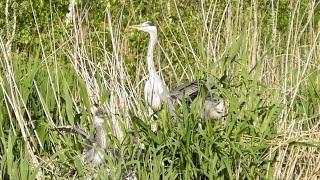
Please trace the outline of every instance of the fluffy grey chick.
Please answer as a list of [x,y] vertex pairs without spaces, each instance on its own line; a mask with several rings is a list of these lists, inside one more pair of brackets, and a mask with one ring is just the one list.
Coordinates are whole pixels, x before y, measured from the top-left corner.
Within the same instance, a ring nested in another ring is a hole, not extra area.
[[82,153],[81,159],[83,163],[88,162],[92,162],[93,165],[97,165],[101,163],[103,160],[104,153],[100,152],[106,149],[106,140],[104,126],[104,119],[106,115],[105,111],[102,108],[94,106],[91,110],[93,115],[93,122],[96,134],[95,135],[93,139],[93,143],[84,148],[83,155]]
[[96,106],[93,106],[91,110],[93,115],[93,123],[95,131],[95,135],[93,136],[92,136],[85,131],[77,127],[73,126],[63,126],[55,128],[54,130],[67,132],[80,135],[85,139],[85,145],[83,153],[81,157],[81,161],[84,163],[91,162],[94,166],[99,164],[101,163],[103,159],[103,155],[102,151],[106,149],[106,140],[104,128],[104,119],[106,115],[105,111],[101,108]]

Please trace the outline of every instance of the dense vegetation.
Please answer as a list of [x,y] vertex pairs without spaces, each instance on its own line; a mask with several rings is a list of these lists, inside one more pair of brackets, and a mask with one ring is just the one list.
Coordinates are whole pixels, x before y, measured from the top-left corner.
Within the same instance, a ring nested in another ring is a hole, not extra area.
[[[139,179],[249,179],[320,178],[319,158],[320,70],[320,5],[317,1],[301,0],[177,1],[77,1],[73,18],[66,24],[69,2],[60,0],[47,2],[42,0],[20,1],[0,1],[0,57],[0,167],[2,177],[16,179],[42,177],[53,177],[78,178],[89,176],[119,178],[124,169],[135,167]],[[149,128],[150,117],[143,101],[143,88],[146,71],[145,59],[148,39],[147,34],[128,29],[129,25],[137,24],[148,20],[158,24],[159,45],[155,53],[156,64],[170,89],[193,79],[205,79],[218,85],[220,98],[225,99],[228,105],[228,112],[222,121],[198,123],[199,107],[195,101],[190,111],[185,105],[178,109],[177,126],[171,125],[172,118],[164,112],[159,117],[160,129],[154,134]],[[82,164],[79,157],[83,148],[83,142],[80,136],[57,133],[51,129],[61,125],[76,125],[93,132],[90,108],[94,102],[108,109],[108,146],[119,151],[122,156],[120,160],[108,155],[105,160],[109,171],[102,167],[94,169]]]

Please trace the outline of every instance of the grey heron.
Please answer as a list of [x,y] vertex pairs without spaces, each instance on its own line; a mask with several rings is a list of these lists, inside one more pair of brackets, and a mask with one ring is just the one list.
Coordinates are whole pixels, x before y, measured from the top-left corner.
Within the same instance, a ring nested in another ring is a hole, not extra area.
[[[206,81],[202,80],[196,80],[181,85],[171,91],[170,92],[170,96],[173,102],[177,102],[180,106],[184,97],[186,97],[186,102],[189,104],[199,96],[200,96],[202,87],[206,86]],[[203,106],[201,114],[201,119],[207,118],[211,120],[219,119],[223,116],[225,112],[225,108],[224,101],[218,101],[214,100],[215,97],[218,90],[215,86],[211,86],[203,100]]]
[[96,134],[93,136],[90,135],[85,131],[79,128],[72,126],[63,126],[55,128],[55,130],[69,132],[81,135],[86,141],[86,146],[85,146],[81,157],[81,161],[84,163],[91,163],[95,166],[101,164],[103,160],[103,157],[104,153],[100,152],[105,150],[106,148],[106,140],[104,128],[104,119],[106,115],[105,111],[101,108],[96,106],[93,106],[91,110],[93,115],[93,123]]
[[[63,131],[80,135],[85,139],[86,143],[85,147],[81,156],[81,160],[84,165],[90,164],[94,167],[98,166],[98,165],[102,164],[104,157],[105,152],[113,157],[117,160],[121,160],[121,156],[120,152],[111,148],[107,148],[106,133],[105,135],[104,126],[105,120],[107,113],[103,108],[94,105],[91,109],[93,116],[93,123],[96,135],[92,136],[88,133],[80,128],[72,126],[64,126],[56,127],[55,130],[59,131]],[[137,175],[135,167],[130,166],[121,170],[121,179],[130,180],[138,180]],[[110,171],[109,167],[106,167],[106,172]],[[127,160],[128,158],[125,154],[124,158]]]
[[104,119],[106,116],[106,114],[105,110],[99,107],[93,106],[92,110],[93,118],[93,122],[96,134],[95,133],[94,142],[91,146],[86,147],[84,150],[81,158],[82,162],[91,162],[95,165],[96,165],[100,164],[103,160],[103,155],[102,151],[106,149],[106,139],[104,127]]
[[148,106],[149,110],[149,112],[151,108],[154,112],[161,110],[162,106],[163,103],[167,104],[168,107],[170,112],[172,113],[174,109],[172,102],[170,98],[170,93],[168,88],[165,83],[158,74],[155,68],[153,58],[153,51],[157,42],[157,27],[150,22],[148,21],[138,25],[129,26],[132,28],[144,31],[149,33],[150,37],[147,54],[147,64],[149,76],[146,82],[145,81],[144,92],[144,98]]
[[[204,85],[205,81],[193,81],[182,85],[175,89],[170,92],[168,88],[165,83],[156,72],[153,59],[153,53],[155,46],[157,42],[157,27],[153,24],[148,21],[138,25],[129,26],[132,28],[140,30],[149,33],[150,37],[147,54],[147,64],[149,76],[145,84],[144,91],[144,97],[149,109],[156,111],[160,111],[162,103],[168,104],[167,105],[171,114],[174,110],[173,103],[176,101],[181,101],[184,96],[185,96],[192,101],[200,94],[200,88]],[[217,90],[216,88],[212,87],[210,90],[203,103],[204,107],[200,117],[204,118],[204,116],[210,119],[218,119],[222,117],[224,113],[225,109],[224,101],[217,102],[212,99],[212,95],[213,96]]]

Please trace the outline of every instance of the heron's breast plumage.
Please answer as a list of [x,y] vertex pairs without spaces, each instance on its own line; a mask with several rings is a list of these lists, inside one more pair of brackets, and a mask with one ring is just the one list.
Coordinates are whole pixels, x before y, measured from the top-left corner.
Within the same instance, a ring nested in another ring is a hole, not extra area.
[[161,93],[165,92],[163,88],[157,81],[150,79],[146,82],[144,92],[144,96],[145,100],[150,107],[155,111],[156,111],[160,110],[162,106],[161,97]]

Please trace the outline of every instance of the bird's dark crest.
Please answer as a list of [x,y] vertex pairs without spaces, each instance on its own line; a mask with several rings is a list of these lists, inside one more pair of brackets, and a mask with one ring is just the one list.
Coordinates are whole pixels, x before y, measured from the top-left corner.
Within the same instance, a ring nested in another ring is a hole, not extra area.
[[150,26],[157,26],[155,24],[150,21],[147,21],[143,24],[148,24]]
[[106,114],[106,113],[104,109],[100,107],[96,108],[94,112],[94,116],[102,117],[107,115]]

